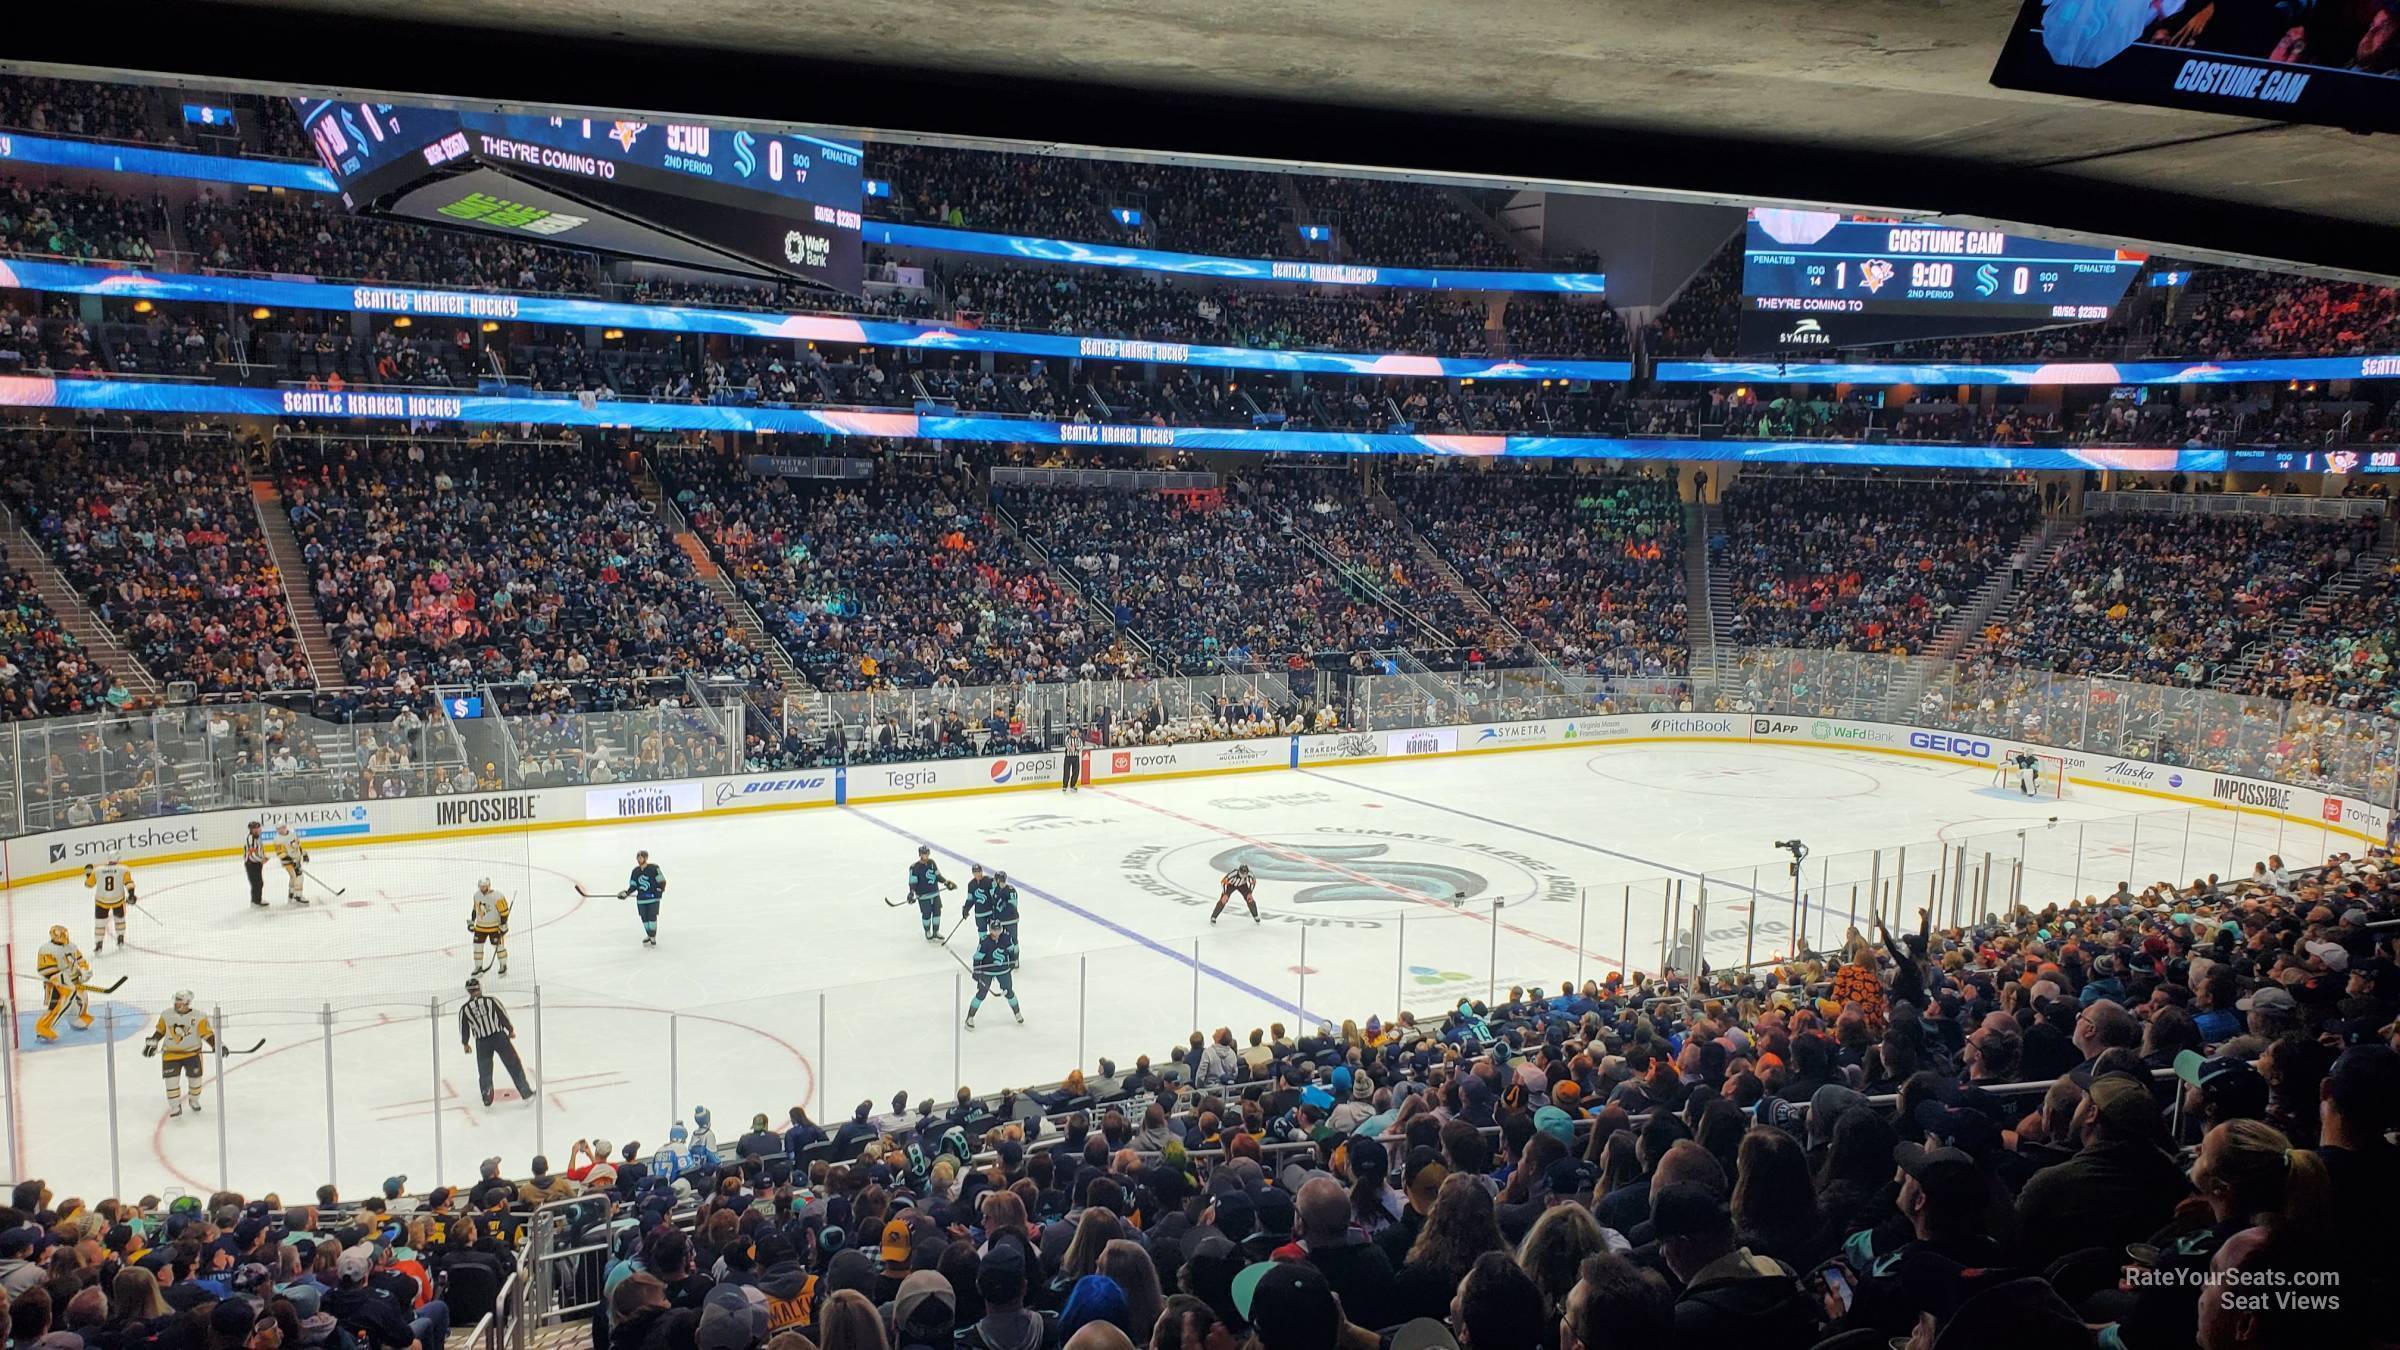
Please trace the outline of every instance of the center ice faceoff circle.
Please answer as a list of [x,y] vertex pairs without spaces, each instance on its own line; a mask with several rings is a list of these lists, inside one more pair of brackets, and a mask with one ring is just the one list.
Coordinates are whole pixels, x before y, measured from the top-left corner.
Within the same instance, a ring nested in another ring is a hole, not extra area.
[[1489,909],[1495,901],[1511,905],[1542,900],[1574,901],[1579,884],[1551,860],[1496,841],[1472,841],[1429,832],[1361,826],[1340,826],[1209,839],[1174,846],[1140,845],[1126,851],[1118,867],[1126,883],[1142,892],[1185,905],[1214,905],[1223,874],[1246,864],[1257,879],[1261,909],[1282,921],[1306,923],[1310,913],[1339,912],[1347,923],[1372,923],[1357,917],[1362,911],[1394,911],[1425,904]]

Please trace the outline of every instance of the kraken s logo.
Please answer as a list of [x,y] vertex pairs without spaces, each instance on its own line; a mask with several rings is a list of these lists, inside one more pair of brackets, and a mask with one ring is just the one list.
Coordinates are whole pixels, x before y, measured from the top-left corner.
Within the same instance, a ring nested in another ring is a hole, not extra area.
[[733,139],[735,165],[740,175],[746,179],[753,176],[757,163],[754,151],[755,138],[746,131],[737,131]]
[[1220,874],[1247,863],[1259,880],[1301,883],[1303,887],[1292,897],[1295,903],[1306,905],[1342,901],[1394,902],[1396,891],[1446,901],[1462,893],[1471,899],[1489,889],[1488,879],[1476,872],[1437,863],[1389,859],[1390,846],[1378,843],[1311,845],[1306,856],[1293,856],[1298,850],[1279,850],[1245,843],[1213,855],[1210,866]]

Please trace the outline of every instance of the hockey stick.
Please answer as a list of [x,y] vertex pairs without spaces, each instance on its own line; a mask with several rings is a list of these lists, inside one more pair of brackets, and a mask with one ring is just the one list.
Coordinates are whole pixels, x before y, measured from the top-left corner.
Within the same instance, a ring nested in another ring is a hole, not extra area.
[[882,902],[889,908],[897,908],[913,902],[909,898],[905,897],[896,901],[889,898],[885,897]]
[[346,895],[346,888],[335,885],[317,873],[302,870],[302,878],[304,882],[313,882],[336,898]]
[[942,940],[945,947],[960,929],[965,927],[975,916],[972,910],[963,915],[959,921]]
[[249,1047],[238,1049],[222,1046],[218,1046],[218,1053],[222,1056],[254,1054],[265,1045],[265,1039],[261,1038]]
[[76,993],[89,993],[108,994],[114,992],[128,981],[126,976],[121,976],[109,985],[101,986],[85,983],[79,983],[76,987]]

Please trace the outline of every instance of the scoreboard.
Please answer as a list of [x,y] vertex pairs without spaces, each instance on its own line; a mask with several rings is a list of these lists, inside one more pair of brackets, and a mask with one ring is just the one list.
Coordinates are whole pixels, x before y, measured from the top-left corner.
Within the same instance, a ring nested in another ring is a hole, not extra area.
[[2145,260],[2140,253],[2050,241],[1991,230],[1847,218],[1833,213],[1754,209],[1746,226],[1743,291],[1745,347],[1768,350],[1853,345],[2101,320],[2111,314]]
[[[532,208],[567,241],[684,261],[737,259],[751,267],[855,292],[861,284],[862,151],[855,142],[693,123],[472,112],[365,102],[295,99],[293,104],[315,149],[354,211],[385,207],[429,219],[427,201],[456,199],[461,193],[414,191],[437,179],[473,174],[480,197],[521,207],[505,218],[521,222]],[[526,192],[488,191],[493,174],[526,185]],[[439,220],[460,223],[456,209],[440,209]],[[598,227],[603,214],[616,217],[612,232]],[[556,208],[571,202],[591,208],[581,213]],[[492,215],[466,220],[482,228]]]
[[2349,450],[2294,450],[2270,447],[2233,449],[2229,454],[2227,467],[2234,472],[2270,472],[2356,474],[2400,473],[2400,450],[2388,449]]

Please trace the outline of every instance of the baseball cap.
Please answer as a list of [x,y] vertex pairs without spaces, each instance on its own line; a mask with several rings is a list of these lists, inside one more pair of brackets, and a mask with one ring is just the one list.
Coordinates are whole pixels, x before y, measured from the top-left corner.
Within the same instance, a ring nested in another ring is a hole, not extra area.
[[1573,1119],[1567,1112],[1555,1106],[1543,1106],[1533,1114],[1533,1123],[1536,1130],[1554,1135],[1563,1143],[1573,1145]]
[[2201,1089],[2204,1101],[2216,1107],[2221,1114],[2237,1117],[2263,1117],[2268,1103],[2268,1085],[2254,1065],[2231,1055],[2205,1059],[2197,1052],[2186,1049],[2176,1056],[2174,1067],[2178,1079]]
[[911,1253],[911,1234],[905,1221],[896,1218],[887,1221],[882,1230],[880,1245],[880,1257],[888,1265],[903,1265],[909,1261]]
[[1265,1350],[1315,1350],[1332,1345],[1341,1328],[1341,1312],[1328,1282],[1315,1267],[1305,1262],[1286,1261],[1253,1265],[1237,1275],[1232,1288],[1236,1308],[1249,1323]]
[[290,1284],[276,1286],[273,1292],[292,1301],[296,1315],[303,1321],[315,1316],[321,1311],[322,1290],[314,1283],[297,1282]]
[[1596,1182],[1598,1174],[1596,1166],[1582,1159],[1569,1157],[1555,1160],[1544,1169],[1543,1182],[1552,1195],[1563,1197],[1574,1197],[1586,1191]]
[[1212,1230],[1193,1230],[1206,1234],[1196,1243],[1186,1242],[1185,1264],[1191,1292],[1205,1301],[1223,1317],[1230,1319],[1238,1316],[1231,1297],[1231,1284],[1241,1269],[1241,1258],[1235,1245],[1223,1235]]
[[901,1283],[893,1302],[895,1325],[906,1326],[929,1299],[947,1310],[955,1311],[956,1293],[947,1277],[936,1272],[922,1270],[911,1273]]
[[1967,1209],[1980,1204],[1990,1191],[1983,1172],[1970,1154],[1960,1149],[1948,1147],[1930,1148],[1911,1142],[1903,1142],[1894,1148],[1894,1161],[1914,1180],[1931,1201],[1946,1209]]
[[2236,1001],[2237,1010],[2247,1012],[2261,1009],[2291,1011],[2297,1008],[2296,1000],[2288,991],[2270,984]]
[[2163,1132],[2158,1107],[2148,1088],[2121,1074],[2110,1073],[2096,1076],[2089,1085],[2088,1096],[2099,1116],[2117,1130],[2138,1136],[2155,1138]]
[[386,1178],[382,1184],[383,1192],[386,1198],[396,1198],[403,1194],[408,1178],[404,1175],[395,1175]]
[[1934,1100],[1917,1104],[1912,1119],[1922,1132],[1938,1141],[1942,1147],[1964,1152],[1971,1158],[1985,1156],[2004,1142],[1999,1127],[1983,1112],[1961,1107],[1946,1106]]
[[362,1243],[345,1249],[337,1261],[337,1273],[344,1282],[355,1281],[363,1282],[372,1270],[372,1255],[368,1246]]
[[1420,1317],[1402,1325],[1392,1333],[1389,1350],[1459,1350],[1458,1342],[1446,1323],[1432,1317]]
[[2350,964],[2350,952],[2338,943],[2319,941],[2304,944],[2305,952],[2323,962],[2329,970],[2336,972],[2347,972]]

